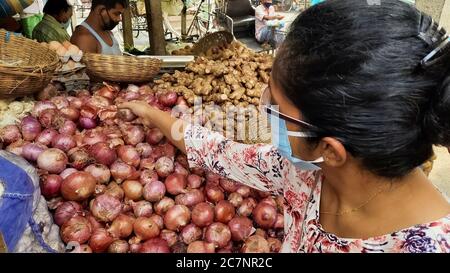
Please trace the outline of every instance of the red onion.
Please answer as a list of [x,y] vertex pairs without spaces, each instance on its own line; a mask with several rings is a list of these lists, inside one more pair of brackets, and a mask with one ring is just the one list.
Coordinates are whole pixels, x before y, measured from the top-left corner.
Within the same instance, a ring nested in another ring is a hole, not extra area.
[[37,118],[38,117],[39,117],[42,112],[47,109],[56,109],[56,105],[53,103],[49,101],[38,101],[34,106],[33,110],[32,111],[32,115]]
[[277,212],[275,208],[271,205],[269,205],[265,203],[259,203],[255,208],[252,213],[253,214],[253,218],[257,224],[261,227],[266,229],[271,228],[272,228],[275,223],[277,216]]
[[235,209],[233,205],[228,201],[224,200],[221,200],[216,204],[215,209],[215,221],[227,224],[235,215]]
[[69,102],[70,107],[78,110],[79,109],[83,106],[83,103],[81,99],[76,97],[69,97],[71,96],[67,97],[67,99]]
[[117,117],[117,106],[113,105],[112,106],[108,106],[107,108],[100,109],[98,112],[98,116],[100,120],[101,121],[106,124],[107,123],[111,122],[111,124],[115,124],[115,120]]
[[123,138],[126,144],[132,145],[134,146],[143,141],[145,137],[145,134],[143,128],[140,126],[126,126],[126,130],[125,128],[122,132],[124,136]]
[[188,187],[192,189],[198,189],[202,185],[203,181],[202,177],[199,176],[195,174],[190,174],[189,176],[188,174],[187,181]]
[[135,217],[149,217],[152,215],[153,211],[152,205],[150,202],[142,200],[135,203],[136,202],[131,203]]
[[54,217],[55,223],[59,226],[61,226],[73,217],[82,213],[82,206],[76,202],[71,201],[67,201],[58,206],[55,212]]
[[59,149],[65,152],[66,152],[75,147],[76,147],[76,142],[72,136],[71,135],[59,134],[53,139],[52,143],[52,147],[55,148]]
[[84,89],[82,90],[77,91],[76,97],[77,96],[78,98],[82,98],[91,96],[91,94],[88,90]]
[[213,206],[205,202],[195,205],[195,206],[192,211],[192,223],[200,227],[204,227],[208,226],[213,223],[214,217],[214,210]]
[[110,182],[107,187],[105,194],[109,195],[119,200],[122,200],[124,197],[124,192],[122,188],[116,183],[114,182]]
[[46,201],[48,207],[50,210],[54,210],[57,209],[60,205],[64,203],[63,197],[59,196]]
[[222,189],[218,186],[208,186],[208,184],[205,188],[205,194],[209,202],[216,203],[222,200],[224,200],[225,197]]
[[201,239],[203,233],[201,229],[197,226],[194,224],[189,224],[183,228],[180,234],[182,240],[185,244],[189,244],[193,242]]
[[128,252],[130,249],[130,247],[127,241],[123,240],[116,240],[109,245],[107,252],[110,253],[128,253]]
[[106,108],[111,105],[111,101],[108,99],[104,97],[100,96],[95,96],[94,94],[88,101],[86,105],[91,107],[92,108],[97,110],[101,109]]
[[154,208],[155,213],[162,216],[171,208],[174,206],[175,206],[175,201],[172,199],[168,197],[163,197],[159,202],[155,203]]
[[156,202],[161,200],[164,196],[166,192],[166,189],[165,184],[159,181],[153,181],[155,182],[150,182],[145,185],[143,189],[143,195],[145,200],[152,202]]
[[222,223],[220,223],[216,222],[207,227],[205,235],[205,239],[206,241],[214,244],[216,248],[222,248],[226,246],[229,242],[231,239],[231,232],[228,226]]
[[129,109],[120,109],[118,112],[118,117],[123,120],[127,122],[130,122],[136,119],[138,117]]
[[269,245],[270,252],[275,253],[279,253],[281,249],[282,245],[281,241],[275,238],[268,238],[267,241]]
[[205,201],[205,199],[204,195],[202,191],[198,189],[188,189],[185,194],[180,194],[175,197],[175,200],[176,204],[184,205],[190,207],[191,207],[197,204]]
[[170,107],[174,106],[176,104],[178,97],[176,93],[174,92],[166,92],[168,93],[161,94],[158,98],[159,101],[163,106]]
[[66,243],[72,242],[76,242],[82,244],[88,241],[91,236],[91,232],[92,232],[90,224],[88,220],[84,217],[76,215],[63,224],[60,231],[61,239]]
[[122,183],[122,187],[124,191],[126,197],[129,199],[134,201],[142,199],[143,191],[143,187],[139,181],[133,180],[127,180]]
[[65,179],[70,175],[73,173],[77,172],[78,170],[74,168],[69,168],[65,169],[62,173],[61,171],[60,176],[62,179]]
[[[139,94],[136,92],[126,92],[121,94],[121,98],[125,101],[130,101],[139,99]],[[117,99],[116,102],[117,104]]]
[[89,246],[90,246],[94,253],[101,253],[106,251],[110,245],[114,240],[113,236],[105,229],[103,228],[99,228],[94,230],[92,234],[89,242]]
[[94,192],[94,195],[95,197],[105,193],[106,189],[106,185],[100,184],[96,184]]
[[92,107],[87,105],[83,105],[80,109],[80,118],[85,117],[83,118],[94,119],[97,117],[97,113],[96,109],[92,108]]
[[117,93],[116,95],[117,92],[111,88],[107,87],[109,86],[104,86],[95,92],[96,97],[97,96],[101,96],[106,98],[112,100],[116,97]]
[[174,164],[174,172],[175,174],[179,174],[184,176],[188,176],[189,175],[189,171],[183,167],[180,163],[176,162]]
[[106,142],[108,139],[106,135],[102,132],[97,130],[88,130],[84,133],[83,140],[83,144],[85,144],[91,146],[98,143],[102,142]]
[[149,217],[148,218],[155,222],[155,223],[161,231],[164,227],[164,222],[163,218],[160,215],[154,214]]
[[33,141],[41,132],[41,126],[38,120],[35,118],[31,116],[27,116],[22,119],[21,124],[21,128],[23,139],[27,141]]
[[236,182],[229,179],[223,178],[221,178],[220,181],[220,185],[226,192],[231,193],[236,192],[236,191],[239,187],[240,184]]
[[[145,170],[142,170],[140,176],[140,180],[141,184],[145,186],[146,184],[151,182],[158,181],[158,176],[156,172],[152,170],[147,169],[143,169]],[[145,199],[145,194],[144,197]],[[144,190],[145,192],[145,189]]]
[[276,220],[273,226],[273,228],[278,229],[284,229],[284,215],[279,213],[277,213]]
[[60,111],[63,117],[74,122],[78,120],[80,116],[80,111],[76,108],[71,106],[71,107],[64,108],[60,109]]
[[97,183],[105,184],[109,182],[110,180],[111,175],[110,171],[107,166],[100,164],[91,164],[83,170],[89,173],[95,178]]
[[89,150],[90,155],[99,163],[104,165],[109,166],[114,163],[115,160],[116,162],[117,156],[116,152],[114,149],[110,148],[108,144],[104,142],[99,142],[90,147]]
[[140,161],[140,167],[138,167],[142,170],[154,170],[155,166],[155,161],[151,158],[145,158]]
[[270,197],[267,197],[261,200],[260,203],[264,203],[272,206],[275,208],[277,208],[277,204],[274,198],[273,198],[269,196]]
[[135,221],[133,225],[133,229],[136,236],[142,240],[147,240],[159,236],[160,230],[157,224],[152,220],[148,218],[144,217],[138,217]]
[[139,253],[139,252],[141,248],[141,244],[140,243],[139,244],[140,240],[136,238],[138,237],[134,237],[130,239],[129,238],[128,243],[130,247],[130,252],[133,253]]
[[51,174],[49,175],[45,175],[41,177],[40,182],[40,187],[42,195],[47,199],[58,196],[60,192],[61,184],[63,179],[58,175]]
[[142,158],[147,158],[151,155],[152,151],[152,148],[150,144],[146,143],[139,143],[136,145],[136,149],[139,154]]
[[86,166],[90,164],[94,161],[90,156],[88,152],[83,148],[76,147],[68,151],[69,161],[70,165],[74,168],[78,170],[83,170]]
[[64,152],[60,150],[55,148],[51,148],[51,149],[46,150],[39,155],[37,160],[37,164],[39,168],[47,171],[50,173],[58,174],[62,172],[66,167],[68,160],[67,156]]
[[256,207],[257,203],[254,198],[247,198],[243,200],[242,203],[237,210],[237,214],[242,216],[246,216],[247,217],[251,215],[254,208]]
[[94,193],[95,189],[96,182],[93,176],[86,172],[80,171],[72,174],[62,181],[61,190],[62,195],[66,200],[77,201],[82,201],[88,198]]
[[[156,161],[155,168],[158,175],[158,176],[163,177],[168,177],[174,170],[174,163],[171,158],[165,157],[161,157]],[[182,175],[183,179],[187,179],[183,176]]]
[[23,147],[29,143],[28,141],[24,141],[21,139],[20,139],[17,141],[12,143],[8,146],[6,148],[7,151],[15,154],[19,156],[22,156],[23,152]]
[[69,120],[65,120],[62,126],[60,127],[59,128],[59,133],[62,134],[71,135],[75,134],[77,128],[76,125],[73,121]]
[[234,193],[230,193],[228,197],[228,201],[235,207],[240,207],[243,201],[243,199],[241,195],[239,193],[233,192]]
[[238,216],[234,218],[227,224],[230,229],[232,237],[232,240],[237,242],[241,241],[245,241],[254,231],[253,223],[252,222],[249,218],[241,216]]
[[114,220],[121,212],[122,206],[120,201],[112,196],[107,194],[103,194],[96,197],[93,201],[90,209],[94,217],[103,222],[110,222]]
[[85,117],[81,117],[79,120],[80,126],[85,129],[92,129],[96,127],[97,125],[97,123],[95,119]]
[[48,146],[52,143],[52,141],[58,134],[58,132],[56,130],[52,129],[45,129],[37,136],[36,141],[38,143]]
[[[164,143],[166,144],[161,144],[155,147],[152,156],[156,153],[157,154],[162,154],[162,156],[165,156],[169,158],[174,159],[176,152],[176,147],[168,143]],[[155,160],[157,159],[156,157]]]
[[167,192],[173,195],[181,194],[182,193],[186,192],[185,190],[187,183],[187,179],[184,175],[176,174],[170,174],[165,180],[165,185]]
[[91,247],[90,249],[89,245],[84,244],[82,245],[76,245],[73,251],[69,252],[72,253],[93,253]]
[[151,144],[152,145],[156,145],[160,142],[161,142],[164,137],[163,133],[157,128],[153,128],[149,130],[148,131],[146,138],[147,143]]
[[246,240],[242,250],[243,253],[269,253],[270,249],[269,244],[266,239],[258,235],[253,235]]
[[39,121],[42,126],[46,128],[49,128],[53,126],[59,119],[59,114],[58,110],[54,109],[46,109],[41,112],[39,116]]
[[240,195],[244,198],[250,197],[249,196],[251,192],[251,188],[245,185],[241,185],[237,188],[236,192],[240,194],[242,194]]
[[189,245],[187,249],[187,253],[215,253],[215,247],[213,243],[210,243],[202,241],[196,241],[189,244]]
[[69,107],[69,103],[67,99],[65,97],[61,96],[52,97],[50,101],[54,103],[56,106],[56,108],[60,110],[61,109]]
[[178,241],[178,234],[175,232],[170,230],[164,229],[162,231],[161,229],[160,235],[161,239],[165,240],[168,244],[169,247],[171,247],[175,245]]
[[21,139],[23,137],[22,136],[19,129],[16,125],[8,125],[6,126],[0,130],[0,140],[6,145],[8,145]]
[[170,230],[177,231],[188,224],[190,220],[191,214],[189,208],[183,205],[175,205],[168,210],[164,216],[164,223],[166,227]]
[[110,170],[114,180],[120,183],[125,180],[130,179],[131,179],[136,172],[135,168],[127,164],[120,161],[116,161],[110,166]]
[[152,239],[145,241],[147,242],[142,243],[140,249],[139,248],[139,253],[170,253],[170,249],[166,241],[162,239],[158,238],[152,238]]
[[121,160],[129,165],[136,167],[139,167],[140,160],[140,156],[136,149],[133,146],[129,145],[123,145],[125,146],[120,146],[117,148],[117,152],[118,156]]
[[117,238],[119,238],[123,239],[127,238],[132,234],[133,230],[133,225],[135,221],[136,220],[132,217],[124,214],[121,214],[115,218],[110,227],[110,228],[107,230]]
[[217,174],[209,171],[207,172],[206,173],[206,178],[208,182],[215,182],[219,183],[221,177]]
[[22,149],[22,156],[26,159],[30,161],[36,161],[40,154],[46,150],[47,148],[46,146],[38,143],[29,143],[25,145],[24,145]]

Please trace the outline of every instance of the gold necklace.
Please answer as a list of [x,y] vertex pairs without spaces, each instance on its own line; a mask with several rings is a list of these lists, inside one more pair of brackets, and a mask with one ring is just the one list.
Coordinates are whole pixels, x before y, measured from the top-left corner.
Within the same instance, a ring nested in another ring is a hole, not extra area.
[[355,212],[359,210],[365,206],[381,193],[383,190],[383,188],[381,186],[380,189],[364,203],[361,205],[355,208],[350,209],[342,211],[342,212],[326,212],[321,211],[318,213],[322,214],[326,214],[331,215],[340,216],[348,214]]

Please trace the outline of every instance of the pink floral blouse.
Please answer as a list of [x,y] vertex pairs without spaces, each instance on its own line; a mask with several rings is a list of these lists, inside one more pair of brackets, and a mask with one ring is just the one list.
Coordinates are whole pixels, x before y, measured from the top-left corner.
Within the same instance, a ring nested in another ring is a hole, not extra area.
[[321,191],[322,176],[320,172],[302,171],[297,169],[286,159],[281,156],[273,146],[264,144],[250,145],[241,144],[227,139],[221,135],[199,126],[189,126],[186,131],[185,138],[188,159],[191,167],[201,167],[242,183],[259,190],[271,192],[278,195],[284,195],[287,205],[285,212],[285,237],[281,252],[361,252],[366,253],[373,252],[404,252],[408,253],[427,252],[450,252],[450,215],[441,219],[428,223],[414,226],[389,234],[368,239],[350,239],[340,238],[323,230],[319,222],[319,203]]

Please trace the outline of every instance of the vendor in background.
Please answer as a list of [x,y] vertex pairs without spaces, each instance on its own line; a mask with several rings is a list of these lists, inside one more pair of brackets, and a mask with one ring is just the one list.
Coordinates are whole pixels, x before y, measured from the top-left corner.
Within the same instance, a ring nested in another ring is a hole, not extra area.
[[44,8],[44,16],[42,21],[34,28],[33,33],[33,39],[35,39],[39,42],[46,42],[57,41],[61,43],[65,41],[69,41],[70,37],[67,31],[67,29],[70,24],[70,20],[73,14],[73,7],[68,4],[67,0],[48,0]]
[[256,8],[255,13],[256,20],[255,23],[255,37],[258,42],[263,44],[263,47],[267,47],[268,43],[273,49],[277,47],[276,35],[275,34],[275,29],[273,26],[269,26],[267,22],[275,20],[280,20],[285,17],[281,15],[277,15],[274,8],[272,4],[272,0],[261,0],[260,5]]
[[7,17],[1,18],[0,19],[0,29],[4,29],[8,31],[17,33],[21,33],[21,24],[15,20],[12,16]]
[[48,0],[35,0],[31,5],[24,9],[20,15],[22,28],[22,32],[24,36],[31,39],[34,28],[37,26],[42,19],[44,15],[43,14],[43,10],[44,6],[47,1]]
[[79,47],[83,52],[90,53],[97,53],[107,55],[121,55],[122,53],[118,42],[113,35],[112,31],[119,23],[122,19],[122,15],[127,5],[126,0],[93,0],[90,13],[86,20],[77,27],[72,35],[71,42]]
[[170,141],[186,154],[191,168],[202,168],[257,189],[283,195],[286,200],[284,217],[285,236],[281,252],[357,252],[364,253],[401,252],[406,253],[431,252],[450,253],[450,204],[418,167],[432,155],[432,145],[450,146],[450,44],[445,34],[432,19],[412,6],[397,0],[384,0],[368,9],[367,2],[359,0],[331,0],[303,11],[292,24],[286,38],[276,56],[268,88],[262,93],[260,109],[271,117],[272,145],[248,145],[235,142],[205,128],[187,123],[143,102],[127,102],[118,108],[129,108],[146,123],[158,127]]

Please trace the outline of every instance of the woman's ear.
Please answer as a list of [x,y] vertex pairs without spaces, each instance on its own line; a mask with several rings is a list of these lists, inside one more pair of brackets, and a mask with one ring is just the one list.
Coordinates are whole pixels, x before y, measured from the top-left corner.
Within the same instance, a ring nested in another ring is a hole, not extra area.
[[320,150],[324,159],[324,163],[332,167],[339,167],[345,164],[347,160],[347,152],[345,148],[342,143],[338,140],[334,138],[330,137],[326,137],[321,140],[321,141],[319,145]]

